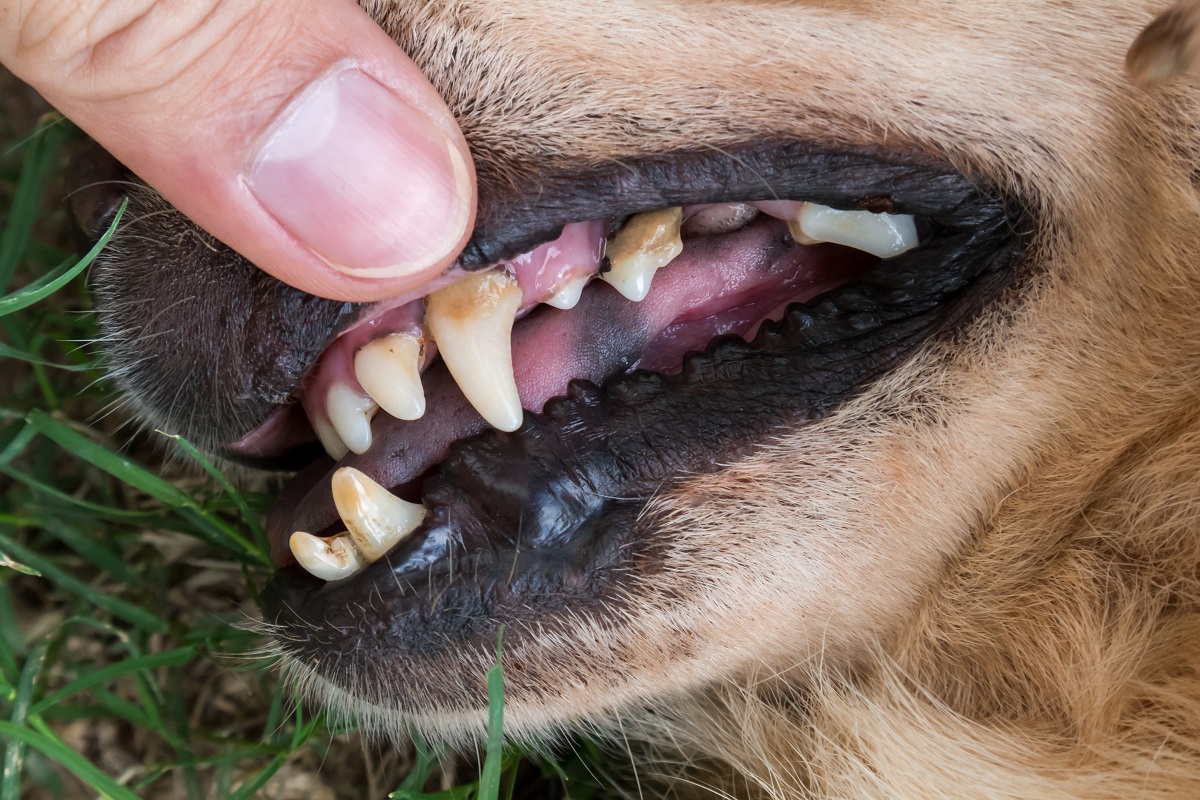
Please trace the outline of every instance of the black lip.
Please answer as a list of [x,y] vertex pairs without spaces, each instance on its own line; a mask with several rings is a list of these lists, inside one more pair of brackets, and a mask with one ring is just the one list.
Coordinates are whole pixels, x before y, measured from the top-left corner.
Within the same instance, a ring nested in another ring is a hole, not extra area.
[[[957,329],[1011,284],[1025,250],[1022,209],[945,167],[791,146],[780,148],[791,175],[772,184],[780,197],[805,198],[842,208],[871,203],[927,217],[937,232],[919,249],[882,263],[865,277],[807,305],[793,307],[779,325],[767,324],[752,343],[725,337],[687,358],[683,371],[673,377],[641,372],[620,376],[600,388],[580,382],[513,433],[491,431],[457,442],[422,490],[428,517],[415,535],[350,580],[323,584],[294,566],[277,573],[264,594],[266,619],[286,631],[286,647],[302,661],[321,667],[350,657],[364,671],[409,670],[408,662],[451,648],[489,647],[500,623],[541,627],[598,603],[609,607],[625,584],[658,569],[651,521],[641,515],[647,499],[683,475],[712,471],[750,451],[775,433],[825,415],[931,338]],[[621,180],[602,184],[624,199],[618,209],[636,210],[691,201],[667,185],[674,174],[661,156],[637,162]],[[484,220],[478,237],[483,259],[526,245],[520,234]],[[554,226],[561,215],[595,212],[574,192],[543,215]],[[706,196],[730,200],[761,196],[762,184],[744,181]],[[723,174],[704,160],[679,162],[698,170],[711,190]]]
[[668,153],[624,159],[618,164],[525,176],[519,184],[481,185],[481,202],[475,230],[457,263],[467,270],[480,269],[511,258],[557,236],[565,224],[590,219],[621,218],[638,212],[683,205],[769,199],[807,200],[835,207],[940,218],[957,217],[957,209],[972,198],[972,187],[944,166],[915,155],[897,161],[894,154],[835,151],[797,142],[770,140],[700,151]]

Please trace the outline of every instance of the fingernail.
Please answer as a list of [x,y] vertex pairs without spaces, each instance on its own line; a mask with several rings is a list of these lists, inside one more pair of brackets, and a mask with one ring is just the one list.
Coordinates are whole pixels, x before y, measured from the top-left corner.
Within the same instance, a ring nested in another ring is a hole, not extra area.
[[291,104],[266,135],[244,176],[255,197],[288,231],[332,267],[350,276],[383,278],[418,274],[449,257],[468,225],[470,188],[468,167],[450,137],[424,115],[374,79],[351,67],[322,77]]

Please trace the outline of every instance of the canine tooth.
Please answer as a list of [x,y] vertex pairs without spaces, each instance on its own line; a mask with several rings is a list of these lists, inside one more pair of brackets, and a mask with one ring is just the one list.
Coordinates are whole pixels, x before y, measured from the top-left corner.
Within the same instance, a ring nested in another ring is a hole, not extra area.
[[805,203],[795,221],[789,223],[789,229],[796,240],[801,243],[831,242],[859,249],[882,258],[894,257],[919,245],[914,217],[910,215],[898,215],[865,211],[851,211],[839,210],[813,203]]
[[511,331],[515,315],[522,302],[522,292],[517,283],[503,273],[493,271],[473,275],[429,296],[426,309],[426,321],[447,367],[466,398],[489,424],[500,430],[514,431],[521,425],[523,413],[513,373],[511,345]]
[[423,356],[422,342],[414,334],[394,333],[371,342],[359,349],[354,358],[355,374],[362,387],[385,412],[399,420],[418,420],[425,413],[426,403],[420,373]]
[[345,384],[338,382],[331,385],[328,392],[326,402],[326,410],[333,428],[349,450],[359,454],[365,453],[370,447],[372,441],[371,420],[380,406],[369,396],[361,394]]
[[567,310],[574,308],[578,303],[584,288],[590,280],[591,275],[581,275],[565,284],[554,294],[543,302],[556,308]]
[[364,565],[361,557],[354,547],[347,533],[343,532],[325,539],[302,531],[292,533],[289,542],[290,548],[298,563],[306,570],[322,580],[333,581],[349,577],[361,570]]
[[680,233],[682,214],[681,206],[634,215],[629,219],[608,244],[606,255],[612,268],[601,274],[601,278],[608,282],[630,301],[639,302],[647,296],[655,272],[670,263],[683,249]]
[[326,451],[335,461],[339,460],[349,453],[349,449],[329,421],[319,417],[314,417],[311,421],[314,431]]
[[368,476],[355,469],[347,467],[336,471],[332,479],[332,491],[335,505],[348,530],[349,535],[367,562],[374,562],[419,526],[426,512],[422,505],[408,502],[395,496]]

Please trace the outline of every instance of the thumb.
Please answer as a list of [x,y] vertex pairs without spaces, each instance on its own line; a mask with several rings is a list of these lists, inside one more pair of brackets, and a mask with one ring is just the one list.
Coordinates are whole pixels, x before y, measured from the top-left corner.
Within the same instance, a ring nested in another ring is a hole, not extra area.
[[374,300],[416,288],[444,270],[465,243],[474,218],[475,178],[466,143],[448,109],[414,64],[353,0],[232,2],[217,0],[27,0],[23,3],[0,2],[0,60],[184,213],[267,272],[309,293],[341,300]]

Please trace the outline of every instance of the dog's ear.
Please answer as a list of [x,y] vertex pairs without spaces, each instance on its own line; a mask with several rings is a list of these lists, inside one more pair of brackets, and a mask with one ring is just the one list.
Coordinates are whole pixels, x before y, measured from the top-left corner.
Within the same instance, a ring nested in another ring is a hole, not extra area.
[[1200,53],[1200,0],[1178,0],[1173,6],[1161,14],[1142,31],[1132,44],[1126,56],[1126,69],[1135,83],[1145,88],[1164,83],[1187,72],[1200,71],[1200,64],[1197,57]]

